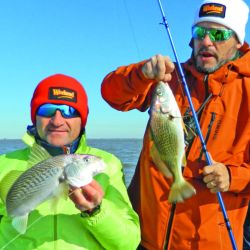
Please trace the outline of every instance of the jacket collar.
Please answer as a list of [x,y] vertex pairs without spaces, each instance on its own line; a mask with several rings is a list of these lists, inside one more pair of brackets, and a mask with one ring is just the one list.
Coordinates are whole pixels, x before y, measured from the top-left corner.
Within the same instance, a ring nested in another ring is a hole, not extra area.
[[33,125],[27,127],[27,131],[23,137],[22,139],[24,143],[31,147],[32,147],[34,143],[36,143],[40,145],[46,149],[50,154],[52,156],[54,156],[62,154],[70,154],[74,153],[80,148],[84,151],[86,150],[87,146],[85,131],[86,130],[83,130],[80,136],[74,141],[71,144],[60,147],[54,146],[49,144],[45,141],[40,138],[37,133],[36,129]]
[[[249,46],[246,42],[240,49],[241,56],[235,60],[229,62],[225,64],[217,70],[214,72],[207,75],[210,92],[214,94],[215,95],[220,95],[221,92],[223,88],[223,85],[229,83],[233,81],[240,75],[244,77],[250,77],[250,48]],[[191,57],[183,66],[185,70],[187,77],[190,75],[200,82],[200,81],[203,82],[206,76],[206,74],[198,72],[195,67],[194,62],[194,61]],[[190,85],[192,85],[193,81],[191,79]]]

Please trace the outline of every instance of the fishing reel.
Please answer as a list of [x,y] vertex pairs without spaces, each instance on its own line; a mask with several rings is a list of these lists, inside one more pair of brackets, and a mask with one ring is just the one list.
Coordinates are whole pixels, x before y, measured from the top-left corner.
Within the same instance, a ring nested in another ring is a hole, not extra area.
[[186,132],[184,134],[185,145],[187,146],[190,145],[197,134],[197,131],[194,119],[192,115],[191,113],[190,115],[190,108],[187,108],[186,112],[184,113],[183,120],[185,127]]

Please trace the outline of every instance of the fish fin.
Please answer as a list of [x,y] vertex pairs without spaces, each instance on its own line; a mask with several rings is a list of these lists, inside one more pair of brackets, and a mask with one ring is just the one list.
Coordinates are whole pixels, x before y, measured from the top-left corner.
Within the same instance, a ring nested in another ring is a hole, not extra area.
[[14,217],[12,221],[12,225],[15,229],[15,230],[21,234],[24,234],[25,233],[27,229],[28,217],[28,213],[22,216]]
[[69,191],[69,185],[67,183],[63,182],[61,183],[60,183],[53,193],[53,195],[51,199],[49,199],[49,200],[51,211],[55,211],[56,210],[59,203],[59,201],[62,197],[65,200],[67,200]]
[[165,163],[161,160],[160,155],[155,145],[156,144],[153,144],[150,150],[150,154],[154,163],[159,170],[168,178],[172,178],[173,176],[171,172],[169,170]]
[[194,187],[189,183],[185,180],[184,179],[180,182],[174,182],[171,187],[169,195],[168,200],[170,203],[183,202],[185,198],[186,199],[189,198],[195,194],[196,194],[196,191]]
[[182,119],[182,125],[183,123],[182,127],[183,125],[183,130],[186,136],[189,137],[193,137],[197,136],[197,134],[194,129],[190,126],[187,125],[187,123],[186,125]]
[[55,199],[65,198],[64,199],[66,200],[68,198],[69,186],[66,182],[61,182],[63,183],[60,183],[57,189],[57,192],[55,194]]
[[61,198],[64,198],[62,199],[67,200],[69,191],[69,185],[64,182],[63,182],[58,185],[58,186],[54,191],[50,198],[47,202],[48,202],[49,210],[54,212],[57,211],[58,206]]
[[185,167],[187,163],[185,151],[184,151],[182,159],[182,166]]
[[51,213],[55,213],[57,210],[59,202],[60,199],[58,197],[54,197],[48,200],[48,208]]
[[32,147],[30,151],[30,153],[28,161],[28,165],[31,166],[32,166],[40,162],[49,158],[51,158],[51,155],[45,150],[47,149],[45,149],[39,145],[35,143]]
[[13,184],[17,179],[23,172],[24,171],[13,170],[4,176],[0,182],[0,199],[2,199],[2,201],[5,201],[7,196],[7,194],[9,190]]
[[185,135],[188,135],[188,132],[185,124],[182,118],[182,122],[180,123],[182,123],[182,127]]

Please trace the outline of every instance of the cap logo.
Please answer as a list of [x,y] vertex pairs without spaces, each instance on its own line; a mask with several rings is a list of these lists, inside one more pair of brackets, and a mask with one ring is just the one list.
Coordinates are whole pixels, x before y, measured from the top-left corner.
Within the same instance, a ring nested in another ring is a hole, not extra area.
[[225,17],[226,7],[226,6],[221,4],[215,3],[210,3],[208,4],[203,4],[200,9],[199,13],[199,17],[204,17],[211,16],[224,18]]
[[63,100],[71,102],[77,102],[77,95],[76,91],[66,88],[50,87],[49,90],[49,99],[52,100]]

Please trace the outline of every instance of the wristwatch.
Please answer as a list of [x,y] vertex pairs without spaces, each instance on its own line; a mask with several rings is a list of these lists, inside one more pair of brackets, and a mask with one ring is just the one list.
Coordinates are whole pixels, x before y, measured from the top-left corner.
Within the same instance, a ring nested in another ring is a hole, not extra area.
[[96,207],[91,210],[89,210],[81,211],[80,216],[84,218],[89,217],[91,217],[97,215],[100,211],[101,204],[97,205]]

